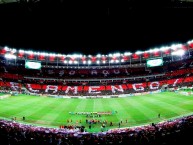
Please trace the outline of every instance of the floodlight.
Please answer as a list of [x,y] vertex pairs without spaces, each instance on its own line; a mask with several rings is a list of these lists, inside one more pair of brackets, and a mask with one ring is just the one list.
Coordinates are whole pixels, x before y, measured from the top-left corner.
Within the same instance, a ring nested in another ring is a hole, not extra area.
[[5,58],[8,59],[16,59],[17,57],[15,55],[11,54],[5,54]]
[[142,51],[137,51],[136,54],[139,55],[143,53]]
[[91,64],[92,63],[89,59],[88,62],[88,64]]
[[173,55],[181,56],[184,55],[185,51],[181,49],[179,50],[178,50],[174,52],[170,53]]
[[132,53],[129,52],[125,52],[124,55],[128,55],[128,56],[132,54]]

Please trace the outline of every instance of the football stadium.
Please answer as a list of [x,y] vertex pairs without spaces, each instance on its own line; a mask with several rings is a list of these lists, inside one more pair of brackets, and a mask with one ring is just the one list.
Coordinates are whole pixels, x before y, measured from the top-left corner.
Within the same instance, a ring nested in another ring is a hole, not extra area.
[[0,110],[1,124],[22,129],[26,131],[34,130],[37,131],[54,132],[80,136],[84,134],[104,134],[132,132],[133,128],[137,130],[148,130],[166,127],[166,130],[171,128],[178,133],[181,127],[181,123],[187,120],[192,121],[193,105],[193,97],[192,84],[193,80],[192,73],[193,60],[192,56],[193,50],[193,42],[191,40],[184,44],[174,44],[159,48],[142,51],[138,51],[134,53],[125,52],[124,54],[118,53],[105,55],[87,56],[79,54],[68,55],[51,53],[37,52],[29,50],[24,50],[6,47],[1,47],[1,65],[0,70],[1,74],[0,88],[1,86],[0,103]]
[[[193,4],[192,0],[160,0],[156,2],[152,0],[143,1],[135,0],[112,1],[108,0],[74,0],[70,1],[66,0],[0,0],[0,15],[1,19],[0,30],[0,141],[2,145],[119,145],[157,145],[182,144],[191,144],[193,131],[193,40],[190,36],[192,27],[191,22]],[[153,42],[148,46],[144,44]],[[75,21],[70,21],[71,17]]]

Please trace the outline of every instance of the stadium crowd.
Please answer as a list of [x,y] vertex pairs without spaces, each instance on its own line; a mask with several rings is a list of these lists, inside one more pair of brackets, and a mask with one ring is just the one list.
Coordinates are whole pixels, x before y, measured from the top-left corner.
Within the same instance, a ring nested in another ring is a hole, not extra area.
[[55,128],[37,127],[37,126],[22,124],[14,121],[0,120],[0,142],[4,145],[64,145],[91,145],[89,144],[96,145],[118,145],[116,144],[123,145],[127,144],[134,145],[165,145],[181,143],[182,144],[191,144],[191,140],[192,140],[191,136],[193,132],[193,115],[189,115],[191,116],[186,116],[179,118],[158,123],[157,124],[153,123],[149,125],[135,127],[129,128],[121,128],[109,130],[105,132],[95,133],[90,133],[85,131],[83,127],[66,127],[57,129]]
[[[99,92],[103,95],[115,95],[148,92],[159,89],[166,84],[170,87],[181,87],[181,85],[186,86],[192,86],[193,78],[193,59],[174,61],[175,62],[165,61],[163,66],[155,68],[147,68],[141,64],[134,67],[128,66],[125,68],[119,67],[121,68],[88,68],[90,69],[80,68],[82,69],[55,67],[47,65],[40,70],[30,70],[26,69],[18,63],[11,64],[10,65],[6,59],[6,63],[0,62],[0,92],[7,93],[15,90],[22,94],[22,88],[24,91],[46,95],[50,95],[75,96],[100,95]],[[7,145],[85,145],[123,145],[127,144],[132,145],[154,145],[185,144],[191,144],[191,136],[193,133],[193,115],[192,115],[179,118],[158,123],[152,123],[148,125],[129,128],[118,128],[106,131],[102,131],[98,133],[90,133],[82,126],[64,126],[57,128],[50,128],[24,124],[19,123],[15,120],[10,121],[1,119],[0,122],[0,144]],[[80,81],[73,81],[78,79]]]

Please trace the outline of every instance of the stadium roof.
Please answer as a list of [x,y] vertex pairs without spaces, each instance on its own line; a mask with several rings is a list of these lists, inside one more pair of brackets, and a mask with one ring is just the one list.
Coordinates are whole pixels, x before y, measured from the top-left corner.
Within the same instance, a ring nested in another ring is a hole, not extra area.
[[0,15],[1,19],[0,28],[0,45],[25,49],[29,49],[56,52],[68,53],[79,52],[87,54],[108,53],[120,51],[122,52],[127,51],[134,52],[137,50],[146,50],[155,47],[160,47],[163,45],[169,45],[176,42],[179,43],[187,42],[193,38],[192,28],[193,24],[191,20],[193,16],[193,6],[191,0],[170,0],[172,1],[164,0],[145,0],[93,0],[70,0],[72,1],[63,0],[0,0]]

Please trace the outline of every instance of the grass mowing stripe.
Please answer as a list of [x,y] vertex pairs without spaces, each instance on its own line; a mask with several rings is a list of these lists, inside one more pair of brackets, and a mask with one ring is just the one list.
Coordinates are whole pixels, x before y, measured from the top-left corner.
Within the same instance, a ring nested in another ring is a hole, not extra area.
[[162,111],[160,113],[162,114],[162,118],[163,116],[167,118],[170,117],[177,116],[183,113],[187,112],[187,111],[177,106],[174,105],[176,104],[171,104],[166,102],[168,101],[166,95],[164,100],[164,98],[160,99],[161,98],[157,97],[158,94],[154,94],[156,95],[154,98],[153,96],[148,98],[147,101],[153,104],[157,103],[156,104],[155,108],[160,108],[160,107],[163,109],[159,109]]
[[[145,112],[146,119],[147,117],[149,121],[151,121],[157,117],[158,113],[159,112],[155,112],[157,111],[151,109],[150,107],[149,109],[149,105],[146,105],[143,101],[143,99],[142,101],[140,97],[140,101],[136,99],[132,99],[133,103],[134,105],[135,103],[135,107],[138,108],[139,108],[140,111]],[[129,101],[131,100],[127,100],[127,102]]]
[[131,122],[130,123],[131,125],[136,123],[139,124],[140,124],[145,121],[149,121],[149,118],[146,113],[148,112],[143,112],[143,110],[139,107],[141,106],[136,106],[138,105],[134,103],[137,103],[133,100],[135,99],[131,99],[127,101],[125,101],[121,100],[122,104],[123,102],[125,107],[126,104],[129,109],[127,109],[127,110],[132,118],[133,118],[134,121],[135,119],[135,123]]
[[[67,115],[69,114],[65,109],[67,105],[71,106],[71,102],[72,103],[70,99],[61,99],[51,98],[52,102],[53,103],[51,103],[47,106],[44,107],[45,112],[46,111],[51,109],[51,111],[47,114],[46,112],[45,115],[41,117],[40,115],[40,118],[36,121],[34,121],[34,124],[41,124],[41,126],[52,127],[56,128],[57,126],[57,129],[60,125],[64,125],[65,122],[66,124],[66,113]],[[50,108],[47,107],[49,106]]]
[[[44,98],[44,99],[41,104],[42,105],[36,105],[36,109],[34,109],[34,111],[26,117],[30,118],[28,120],[32,122],[37,123],[37,121],[41,122],[41,117],[47,114],[49,114],[49,112],[51,112],[53,108],[54,108],[56,104],[55,105],[55,101],[53,101],[53,98]],[[47,122],[46,120],[45,122]]]
[[[43,99],[44,98],[31,99],[31,102],[28,97],[27,100],[29,101],[23,101],[27,98],[23,98],[22,96],[22,100],[23,100],[21,104],[20,100],[21,102],[21,99],[19,99],[19,102],[17,98],[9,98],[13,101],[9,101],[10,104],[3,107],[5,108],[1,109],[4,111],[0,111],[0,114],[6,114],[5,116],[9,118],[10,117],[16,116],[17,114],[18,113],[23,111],[26,110],[30,109],[31,111],[31,108],[29,107],[33,106],[33,104],[38,102],[41,103]],[[11,102],[14,102],[12,105]]]
[[[76,104],[73,106],[75,107],[70,109],[74,111],[71,112],[74,112],[75,114],[72,115],[72,114],[68,117],[72,119],[72,122],[66,123],[69,125],[74,125],[81,126],[83,121],[84,123],[86,119],[85,116],[86,115],[76,114],[76,113],[81,112],[86,112],[85,109],[85,108],[87,105],[87,101],[83,99],[76,99]],[[73,104],[73,101],[72,102]]]
[[149,107],[153,106],[154,109],[156,109],[160,108],[161,113],[160,111],[161,114],[162,112],[162,116],[165,115],[169,114],[173,116],[176,115],[178,115],[179,112],[173,109],[171,111],[171,107],[173,107],[173,105],[169,104],[167,104],[167,102],[163,100],[157,100],[157,98],[155,99],[152,97],[147,100],[143,100],[149,103],[148,104],[152,103],[150,104],[153,104]]
[[178,93],[171,93],[174,95],[168,94],[168,96],[172,97],[170,98],[180,99],[182,101],[188,100],[192,100],[193,96],[193,95],[186,96],[182,94]]
[[[49,99],[47,101],[47,98],[44,98],[44,100],[42,100],[41,105],[33,104],[32,108],[30,108],[34,111],[30,113],[31,112],[28,112],[27,117],[34,118],[34,115],[42,116],[37,114],[39,114],[39,112],[44,111],[42,112],[47,112],[48,114],[47,110],[52,110],[52,108],[50,108],[50,107],[52,103],[54,107],[55,105],[55,104],[53,100]],[[37,101],[36,103],[38,103]]]
[[[70,114],[69,113],[69,112],[73,112],[73,110],[71,108],[71,104],[73,103],[73,99],[64,99],[63,104],[62,103],[60,109],[59,107],[59,112],[57,112],[57,117],[56,117],[54,121],[53,119],[54,124],[57,123],[59,124],[56,125],[67,125],[68,123],[67,124],[67,119],[69,119],[73,116]],[[76,106],[76,103],[75,104]],[[58,121],[59,119],[59,122]]]
[[117,112],[116,116],[118,119],[116,123],[118,124],[118,122],[122,121],[120,120],[125,121],[127,119],[129,123],[135,124],[136,122],[135,118],[133,118],[133,116],[131,114],[130,110],[128,110],[129,106],[126,102],[125,104],[126,100],[125,100],[126,98],[121,99],[119,98],[114,98],[116,99],[112,99],[112,102],[113,106],[117,106],[115,108]]
[[[115,99],[110,100],[107,98],[103,99],[105,100],[101,99],[97,100],[101,102],[96,104],[100,104],[98,111],[102,112],[106,112],[110,111],[111,112],[116,110],[116,108],[112,105],[115,105],[114,100]],[[113,122],[118,122],[119,120],[119,119],[116,114],[111,114],[113,115],[101,115],[103,121],[107,120],[108,122],[112,121]]]
[[76,109],[75,107],[74,112],[84,112],[85,110],[86,105],[87,107],[87,101],[83,99],[79,99],[77,100]]
[[[66,120],[65,119],[65,115],[66,111],[65,113],[63,109],[62,108],[64,107],[64,103],[63,101],[65,100],[55,100],[54,103],[50,104],[50,105],[54,106],[49,113],[47,113],[39,118],[41,119],[39,120],[46,120],[48,124],[52,125],[53,126],[59,126],[59,124],[61,125],[62,123],[63,125]],[[57,119],[57,122],[56,119],[58,116],[58,114],[60,114],[60,118]]]
[[[59,99],[58,101],[62,103],[56,108],[59,110],[56,110],[55,114],[58,114],[53,116],[55,116],[53,119],[51,124],[54,126],[66,125],[67,123],[67,118],[68,120],[73,119],[70,117],[72,117],[69,113],[69,112],[73,112],[73,109],[71,108],[72,104],[72,100],[70,99]],[[73,104],[76,105],[76,103]]]
[[172,105],[174,103],[179,103],[183,102],[187,100],[192,100],[192,98],[188,98],[188,97],[178,93],[172,92],[171,91],[169,95],[167,91],[166,93],[161,94],[163,93],[158,94],[157,93],[155,97],[159,98],[160,99],[165,99],[163,100],[167,99],[167,102],[170,103],[171,101]]
[[[76,117],[72,117],[66,109],[65,110],[66,102],[68,100],[63,101],[65,100],[59,100],[59,102],[57,102],[56,107],[51,110],[53,111],[49,112],[52,114],[47,115],[42,118],[42,120],[49,120],[50,122],[50,124],[58,126],[63,125],[67,125],[67,121],[66,123],[67,118],[70,118],[74,121],[71,123],[75,125],[76,123],[76,119],[77,119]],[[74,106],[78,107],[77,105]],[[73,100],[69,101],[72,103],[71,101]],[[77,100],[80,101],[82,100]]]
[[[165,107],[167,106],[161,105],[160,106],[160,101],[154,100],[151,98],[151,100],[148,96],[148,98],[144,96],[145,97],[141,97],[139,101],[143,101],[143,105],[145,106],[149,106],[147,107],[151,110],[153,110],[158,113],[153,117],[152,118],[153,122],[157,122],[165,120],[166,117],[170,117],[168,118],[175,116],[179,115],[177,114],[179,113],[174,112],[169,108]],[[157,117],[159,113],[160,115],[161,113],[161,117],[159,118]],[[165,112],[171,112],[166,116],[164,115],[168,114]]]
[[193,107],[190,107],[193,102],[193,100],[192,102],[193,96],[185,96],[181,94],[177,93],[173,94],[175,95],[170,95],[169,97],[170,101],[171,99],[174,104],[175,102],[175,105],[180,107],[188,111],[193,111],[192,108]]
[[[99,100],[100,102],[101,107],[100,108],[100,112],[104,112],[111,111],[115,114],[109,115],[102,115],[102,121],[106,121],[105,120],[109,123],[106,125],[107,129],[112,128],[111,126],[110,128],[110,122],[112,122],[114,126],[119,126],[117,125],[120,120],[120,119],[115,112],[116,111],[117,111],[117,105],[114,103],[117,101],[114,99],[110,99],[110,101],[107,97],[105,100],[101,99]],[[116,107],[114,106],[115,105],[116,105]]]
[[[180,113],[181,115],[181,112],[186,114],[188,111],[189,110],[186,110],[180,107],[176,106],[176,103],[172,101],[175,99],[170,100],[172,99],[168,99],[169,97],[168,98],[164,99],[166,98],[164,96],[160,94],[156,94],[156,96],[158,96],[156,99],[161,101],[162,104],[165,104],[165,106],[169,106],[167,107],[174,111],[174,109],[177,113],[178,111],[178,115]],[[166,103],[166,99],[167,99],[167,101]]]
[[[96,117],[98,116],[94,115],[91,117],[87,117],[84,119],[91,120],[97,120],[101,121],[95,124],[91,124],[92,128],[91,126],[91,129],[89,129],[89,123],[85,125],[87,130],[89,130],[89,132],[99,132],[101,129],[101,127],[103,123],[106,119],[105,115],[101,115],[101,117]],[[101,98],[97,98],[99,99],[95,99],[91,102],[93,102],[92,110],[90,111],[95,112],[105,112],[109,111],[105,109],[103,103],[101,102]],[[86,100],[87,105],[89,105],[90,101],[91,100]],[[109,104],[105,103],[106,105],[107,107],[108,105]],[[104,98],[104,100],[102,99],[104,102],[106,102]],[[89,108],[85,108],[87,109]],[[89,110],[85,110],[87,111]]]
[[[11,106],[16,107],[18,107],[25,106],[29,104],[34,101],[35,101],[35,99],[31,99],[30,97],[30,101],[29,98],[28,98],[24,96],[19,97],[21,96],[13,96],[9,98],[10,99],[4,100],[2,103],[1,101],[2,105],[7,106],[13,107]],[[38,97],[35,98],[38,100],[40,100],[40,98]],[[33,95],[32,97],[33,98]]]
[[148,99],[144,97],[142,97],[141,96],[140,101],[143,101],[143,103],[146,107],[147,105],[149,109],[154,110],[158,113],[165,112],[171,111],[170,110],[170,109],[164,106],[159,105],[160,100],[159,102],[158,100],[158,102],[149,98]]
[[[58,122],[59,124],[57,125],[68,125],[67,119],[71,118],[74,122],[73,124],[75,124],[75,120],[79,118],[74,117],[70,114],[68,113],[71,111],[67,111],[64,106],[61,106],[60,111],[56,114],[58,114],[54,121],[54,122]],[[60,120],[60,122],[57,121]],[[62,115],[62,119],[61,117]]]
[[[67,120],[72,120],[72,124],[75,122],[77,115],[73,114],[75,115],[69,114],[69,112],[75,112],[76,109],[78,104],[79,104],[80,100],[78,99],[69,99],[70,101],[70,103],[66,106],[65,110],[66,109],[65,113],[66,111],[66,120],[69,119]],[[66,100],[68,100],[67,98]]]
[[93,112],[94,110],[93,111],[94,100],[96,99],[86,99],[85,102],[86,100],[86,104],[85,108],[86,112]]
[[[167,118],[177,117],[177,116],[193,112],[193,96],[185,96],[180,94],[169,92],[164,92],[164,93],[144,95],[142,96],[130,96],[126,98],[94,99],[66,99],[46,98],[35,96],[22,95],[14,96],[6,99],[0,100],[0,116],[4,117],[12,115],[21,116],[22,119],[23,114],[26,114],[26,122],[35,122],[39,124],[48,124],[48,126],[58,126],[62,123],[67,124],[66,119],[72,119],[75,125],[76,121],[82,119],[82,125],[86,125],[88,127],[85,122],[86,117],[82,115],[72,115],[68,112],[84,112],[113,111],[117,111],[117,114],[104,116],[98,119],[104,120],[108,120],[107,128],[109,129],[109,121],[113,121],[114,125],[112,128],[118,128],[118,123],[122,118],[123,123],[120,127],[136,126],[149,123],[150,122],[155,122]],[[100,124],[95,124],[92,129],[87,131],[96,132],[100,131]],[[157,114],[161,112],[161,118],[157,120]],[[125,119],[128,119],[128,124],[125,123]]]

